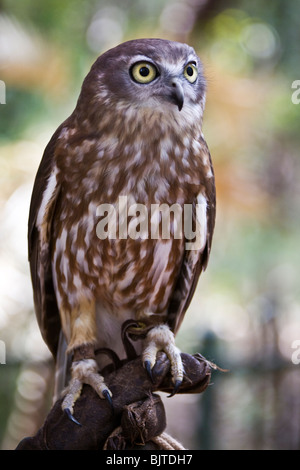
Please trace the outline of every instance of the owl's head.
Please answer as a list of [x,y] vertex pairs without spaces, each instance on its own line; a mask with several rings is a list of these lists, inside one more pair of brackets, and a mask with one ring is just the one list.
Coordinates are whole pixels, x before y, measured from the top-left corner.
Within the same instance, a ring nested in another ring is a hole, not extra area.
[[83,83],[81,95],[86,99],[87,95],[89,100],[103,109],[130,108],[135,111],[147,109],[165,111],[169,110],[173,113],[190,114],[198,110],[197,114],[202,115],[205,99],[205,81],[201,62],[193,48],[185,44],[161,39],[139,39],[126,42],[106,52],[97,59]]

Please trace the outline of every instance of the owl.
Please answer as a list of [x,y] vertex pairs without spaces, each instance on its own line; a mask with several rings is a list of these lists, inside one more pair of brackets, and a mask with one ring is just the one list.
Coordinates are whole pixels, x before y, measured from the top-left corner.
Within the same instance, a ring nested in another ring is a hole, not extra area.
[[[122,360],[125,356],[121,335],[122,324],[129,319],[136,321],[137,328],[146,328],[147,334],[139,343],[138,352],[149,376],[155,364],[157,351],[165,351],[170,361],[175,394],[179,389],[184,373],[180,352],[174,339],[193,296],[200,273],[206,268],[210,253],[215,220],[215,182],[210,154],[202,132],[202,123],[206,88],[202,65],[193,48],[185,44],[161,39],[139,39],[123,43],[101,55],[95,62],[85,79],[74,111],[58,128],[47,145],[34,183],[29,218],[29,256],[36,314],[42,335],[54,357],[59,371],[57,390],[61,390],[68,379],[61,408],[75,423],[74,405],[85,383],[93,387],[100,397],[113,403],[113,396],[99,371],[103,365],[94,351],[103,347],[113,350]],[[162,234],[163,212],[160,207],[170,208],[168,237]],[[173,208],[188,210],[190,216],[178,219]],[[108,213],[112,214],[109,231],[101,224]],[[142,224],[140,213],[145,212],[143,221],[147,222],[148,230],[138,230]],[[187,235],[183,222],[189,219],[192,225]]]

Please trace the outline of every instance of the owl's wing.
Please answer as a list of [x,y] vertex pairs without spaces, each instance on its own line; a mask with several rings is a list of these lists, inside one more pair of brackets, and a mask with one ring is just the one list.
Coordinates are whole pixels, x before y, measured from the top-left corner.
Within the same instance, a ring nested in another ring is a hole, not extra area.
[[214,175],[209,150],[205,144],[204,150],[209,159],[212,177],[203,179],[204,192],[200,194],[193,204],[193,223],[195,222],[196,214],[196,205],[200,202],[205,202],[205,211],[199,211],[200,217],[199,223],[196,226],[199,231],[195,237],[202,241],[200,249],[185,250],[180,272],[169,306],[168,313],[168,323],[172,331],[176,334],[183,320],[185,313],[189,306],[196,288],[199,277],[202,271],[206,269],[208,263],[211,247],[215,222],[216,200],[216,196]]
[[35,310],[39,326],[43,337],[51,352],[55,357],[57,351],[59,335],[61,329],[59,313],[53,284],[51,264],[51,233],[52,221],[56,203],[59,196],[60,189],[56,179],[56,171],[54,155],[58,137],[65,123],[63,123],[54,134],[46,147],[36,176],[31,199],[28,227],[28,248],[30,268],[33,288]]

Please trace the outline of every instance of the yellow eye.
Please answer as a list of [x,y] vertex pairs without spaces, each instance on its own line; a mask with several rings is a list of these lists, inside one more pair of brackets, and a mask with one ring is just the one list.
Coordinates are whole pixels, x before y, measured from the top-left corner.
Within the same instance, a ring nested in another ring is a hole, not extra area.
[[139,62],[132,66],[131,73],[134,80],[139,83],[145,84],[149,83],[154,80],[157,76],[158,72],[156,68],[153,64],[145,62]]
[[197,68],[194,63],[191,63],[187,64],[184,70],[184,75],[187,80],[192,83],[194,83],[196,80],[198,75],[198,71]]

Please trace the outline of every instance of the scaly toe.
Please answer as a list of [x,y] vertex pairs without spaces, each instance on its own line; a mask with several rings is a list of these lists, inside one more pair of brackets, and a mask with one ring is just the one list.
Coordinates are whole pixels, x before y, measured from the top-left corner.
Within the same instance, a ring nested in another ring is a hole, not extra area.
[[170,361],[171,369],[171,373],[174,385],[174,388],[170,396],[176,395],[183,380],[183,365],[180,352],[175,343],[174,335],[168,326],[164,324],[152,328],[148,333],[145,340],[145,345],[143,353],[143,360],[144,366],[153,383],[154,381],[152,367],[156,361],[156,355],[158,351],[162,351],[166,353]]
[[81,425],[73,415],[74,406],[81,393],[83,384],[88,384],[94,389],[101,399],[105,399],[113,410],[113,405],[111,397],[112,395],[108,388],[104,382],[104,378],[98,373],[96,360],[90,359],[83,359],[78,361],[73,362],[71,375],[72,375],[69,385],[66,390],[62,405],[62,409],[68,418],[78,425]]

